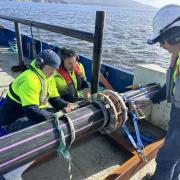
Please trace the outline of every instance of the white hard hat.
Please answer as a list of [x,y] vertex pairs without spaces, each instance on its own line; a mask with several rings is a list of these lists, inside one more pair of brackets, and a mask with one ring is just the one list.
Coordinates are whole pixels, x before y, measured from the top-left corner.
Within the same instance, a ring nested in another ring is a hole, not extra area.
[[153,33],[149,39],[148,38],[148,43],[151,44],[152,44],[156,43],[159,36],[165,31],[172,27],[179,26],[180,26],[180,6],[172,4],[173,5],[167,5],[161,8],[156,14],[153,20]]

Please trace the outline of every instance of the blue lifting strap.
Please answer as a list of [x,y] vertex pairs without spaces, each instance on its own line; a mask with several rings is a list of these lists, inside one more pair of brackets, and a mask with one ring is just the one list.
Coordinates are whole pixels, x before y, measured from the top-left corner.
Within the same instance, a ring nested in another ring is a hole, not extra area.
[[122,128],[126,134],[131,143],[136,151],[139,152],[139,149],[131,134],[128,129],[126,125],[124,124],[122,127]]
[[143,147],[144,149],[144,146],[142,142],[141,137],[138,126],[138,121],[137,123],[138,119],[136,115],[133,111],[129,112],[131,113],[134,126],[135,130],[136,137],[137,141],[137,146],[142,149]]
[[123,131],[125,132],[129,139],[131,143],[136,151],[138,155],[143,161],[148,162],[145,156],[144,155],[142,149],[141,151],[141,147],[140,149],[134,140],[126,125],[124,124],[122,127]]

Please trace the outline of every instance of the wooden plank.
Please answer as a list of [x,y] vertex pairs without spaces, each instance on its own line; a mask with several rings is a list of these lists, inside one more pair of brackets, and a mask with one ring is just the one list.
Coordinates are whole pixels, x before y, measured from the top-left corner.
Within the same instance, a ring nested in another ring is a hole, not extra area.
[[114,91],[113,87],[111,85],[108,81],[101,72],[100,74],[100,81],[102,82],[106,89]]
[[122,165],[118,167],[109,175],[104,179],[107,180],[115,180],[113,179],[120,180],[129,180],[129,178],[133,176],[136,173],[142,168],[157,155],[157,153],[160,147],[163,145],[164,139],[161,139],[149,145],[144,148],[144,154],[146,157],[148,161],[148,162],[144,162],[140,159],[138,155],[136,154]]

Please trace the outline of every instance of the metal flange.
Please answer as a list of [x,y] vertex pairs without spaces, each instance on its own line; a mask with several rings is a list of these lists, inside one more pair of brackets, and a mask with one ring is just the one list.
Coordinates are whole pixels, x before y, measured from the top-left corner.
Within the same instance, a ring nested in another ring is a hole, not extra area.
[[120,125],[121,126],[127,121],[128,117],[128,109],[126,105],[124,100],[121,95],[114,91],[108,90],[104,90],[107,92],[108,92],[115,97],[118,101],[119,104],[120,102],[121,112],[121,119],[122,121]]
[[96,94],[95,98],[93,98],[94,100],[99,101],[103,103],[109,115],[109,120],[108,124],[104,127],[102,128],[100,132],[104,134],[109,134],[116,130],[120,127],[126,122],[127,118],[127,108],[124,102],[124,101],[121,96],[117,93],[109,90],[106,90],[102,92]]

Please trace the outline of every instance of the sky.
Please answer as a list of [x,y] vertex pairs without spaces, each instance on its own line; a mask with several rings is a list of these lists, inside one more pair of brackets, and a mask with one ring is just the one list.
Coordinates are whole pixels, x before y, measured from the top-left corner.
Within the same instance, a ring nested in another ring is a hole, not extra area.
[[176,4],[180,5],[180,0],[135,0],[135,1],[145,4],[153,6],[159,8],[165,5],[170,4]]

